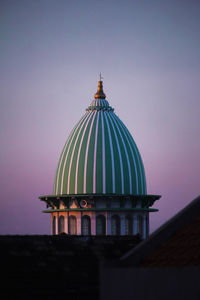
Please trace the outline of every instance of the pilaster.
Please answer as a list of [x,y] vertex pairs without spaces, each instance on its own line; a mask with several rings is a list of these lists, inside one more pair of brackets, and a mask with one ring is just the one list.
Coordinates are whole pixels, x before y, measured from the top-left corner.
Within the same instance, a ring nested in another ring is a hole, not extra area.
[[51,213],[51,235],[53,235],[53,213]]
[[146,216],[144,213],[143,218],[143,239],[146,239],[147,234],[146,231]]
[[120,221],[121,230],[120,231],[121,235],[125,235],[125,215],[124,214],[120,214],[120,219],[121,223]]
[[56,220],[55,225],[55,233],[57,236],[58,232],[58,225],[59,219],[58,221],[59,215],[58,211],[55,216]]
[[80,214],[81,213],[77,214],[77,235],[81,235],[81,221],[82,213]]
[[137,214],[134,214],[133,217],[133,235],[137,235],[138,233],[138,225]]
[[107,212],[106,223],[106,235],[111,235],[111,213],[109,212]]
[[66,212],[64,219],[65,217],[64,225],[65,223],[65,227],[64,230],[67,235],[68,233],[68,215]]
[[146,218],[146,238],[150,237],[149,236],[149,214],[147,211]]
[[91,235],[96,235],[96,213],[94,212],[92,212],[91,221]]

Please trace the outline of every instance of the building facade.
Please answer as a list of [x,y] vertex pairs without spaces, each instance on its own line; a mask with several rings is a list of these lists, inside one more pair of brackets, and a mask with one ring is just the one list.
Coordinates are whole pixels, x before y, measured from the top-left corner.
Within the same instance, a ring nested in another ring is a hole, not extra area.
[[103,84],[100,76],[97,92],[92,102],[84,115],[72,130],[65,144],[59,160],[54,185],[54,194],[38,197],[46,203],[47,208],[43,212],[51,214],[51,218],[52,234],[59,234],[63,232],[72,235],[134,235],[139,233],[145,239],[149,233],[149,213],[158,210],[150,207],[161,197],[158,195],[147,195],[145,172],[142,160],[137,147],[130,133],[124,124],[114,112],[114,110],[109,104],[103,91]]

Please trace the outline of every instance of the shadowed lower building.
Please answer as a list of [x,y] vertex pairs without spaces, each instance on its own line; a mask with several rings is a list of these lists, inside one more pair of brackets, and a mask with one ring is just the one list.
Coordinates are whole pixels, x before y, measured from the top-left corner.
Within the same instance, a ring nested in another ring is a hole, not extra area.
[[100,76],[97,92],[92,102],[81,119],[75,126],[71,132],[65,144],[58,163],[54,185],[54,191],[53,195],[40,196],[39,198],[46,203],[47,208],[42,212],[51,214],[52,234],[58,234],[64,232],[71,235],[134,235],[139,233],[145,239],[149,233],[149,213],[157,211],[151,207],[155,201],[159,199],[160,195],[147,195],[145,172],[142,160],[137,147],[130,133],[124,124],[114,112],[114,110],[109,104],[103,91],[103,84]]
[[154,232],[149,238],[130,250],[119,259],[108,261],[101,265],[101,279],[100,277],[101,300],[108,300],[112,299],[119,300],[123,299],[130,300],[167,300],[171,299],[182,300],[196,300],[200,299],[200,287],[199,283],[200,273],[200,195],[177,214]]

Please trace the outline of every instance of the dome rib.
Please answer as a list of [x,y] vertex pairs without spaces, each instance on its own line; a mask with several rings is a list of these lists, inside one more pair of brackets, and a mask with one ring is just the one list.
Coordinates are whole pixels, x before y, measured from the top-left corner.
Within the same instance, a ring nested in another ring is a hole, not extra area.
[[[88,167],[84,169],[84,174],[85,190],[82,190],[86,193],[93,193],[93,178],[94,160],[94,156],[95,140],[96,130],[98,115],[97,111],[93,113],[95,113],[95,117],[91,132],[90,141],[88,141],[89,145],[88,146],[88,155],[87,160],[85,159],[87,166]],[[80,175],[78,176],[82,176],[82,173],[80,169],[79,171]],[[83,155],[84,157],[84,152]],[[86,178],[85,176],[86,174]],[[81,191],[80,192],[81,194]]]
[[94,152],[94,158],[93,173],[93,193],[96,193],[96,163],[97,147],[97,138],[98,134],[99,118],[99,112],[97,115],[97,121],[96,126],[95,137]]
[[87,189],[86,190],[87,182],[87,167],[88,157],[89,147],[91,139],[91,134],[94,124],[93,126],[94,122],[95,118],[96,120],[96,116],[97,112],[96,111],[93,113],[93,117],[89,131],[88,139],[87,141],[86,152],[84,164],[84,181],[83,192],[86,193]]
[[129,180],[129,184],[130,194],[132,194],[132,177],[131,172],[130,163],[127,150],[124,140],[124,139],[119,129],[117,122],[113,117],[113,113],[110,114],[110,115],[114,122],[116,126],[122,142],[123,144],[124,149],[126,157],[128,168]]
[[110,150],[111,155],[112,171],[112,192],[115,193],[115,166],[113,146],[111,135],[110,127],[109,125],[107,116],[108,112],[106,111],[104,114],[104,116],[105,118],[108,131],[109,140]]
[[133,152],[133,150],[128,139],[126,132],[122,125],[123,122],[114,114],[112,114],[114,119],[117,121],[120,127],[121,128],[124,135],[128,144],[131,154],[133,162],[134,168],[134,172],[135,170],[134,174],[136,175],[131,177],[135,178],[136,184],[135,182],[136,188],[136,195],[138,192],[138,173],[137,171],[135,158]]
[[[73,148],[70,162],[69,166],[67,190],[67,194],[71,193],[70,192],[70,188],[74,194],[73,187],[70,186],[71,182],[72,172],[72,167],[73,161],[76,166],[77,162],[78,160],[79,162],[79,155],[82,143],[83,138],[88,125],[88,123],[90,119],[92,116],[92,112],[90,112],[87,119],[85,119],[85,121],[81,126],[76,138]],[[79,149],[77,155],[77,158],[75,154],[76,149]],[[62,182],[62,194],[63,192],[63,180]],[[78,147],[78,142],[79,144],[79,148]],[[64,172],[64,169],[63,170]],[[64,180],[64,177],[63,178]]]
[[[66,165],[70,150],[72,150],[72,152],[70,160],[69,170],[70,171],[66,172],[67,179],[66,177],[67,185],[67,195],[69,192],[69,180],[71,168],[72,161],[75,147],[77,140],[80,134],[80,132],[83,126],[91,114],[92,113],[88,113],[83,120],[83,122],[78,126],[76,131],[72,138],[71,139],[69,146],[68,151],[63,163],[63,166],[61,178],[61,186],[60,193],[63,194],[63,185]],[[77,132],[77,137],[76,135]],[[75,141],[74,139],[75,137]],[[74,145],[73,143],[74,141]],[[72,145],[72,149],[71,147]]]
[[76,163],[75,179],[75,195],[77,192],[77,187],[78,171],[80,157],[80,154],[82,147],[83,140],[85,136],[86,131],[88,127],[88,125],[92,117],[94,117],[94,113],[91,113],[91,114],[87,121],[82,134],[79,147],[78,149],[78,153]]
[[103,194],[107,193],[106,192],[106,171],[105,156],[105,140],[104,125],[104,121],[103,116],[104,114],[101,110],[100,114],[101,112],[101,116],[102,130],[102,161],[103,177]]
[[[63,162],[64,155],[67,149],[66,158],[68,157],[68,155],[71,144],[73,140],[73,138],[77,131],[81,123],[83,122],[84,118],[86,118],[88,114],[88,112],[87,111],[80,120],[75,126],[72,130],[65,144],[61,155],[60,158],[58,165],[56,177],[55,184],[54,194],[58,194],[58,188],[60,177],[60,172],[61,166]],[[68,151],[67,148],[67,146],[68,147]]]
[[110,120],[111,125],[114,133],[115,139],[117,146],[119,161],[120,165],[121,177],[121,189],[123,195],[124,193],[124,174],[123,165],[121,151],[118,138],[116,132],[115,128],[112,121],[110,114],[108,114],[108,116]]
[[143,174],[144,172],[142,170],[141,165],[143,166],[142,160],[137,147],[129,131],[122,121],[120,119],[120,122],[127,133],[129,138],[132,145],[137,158],[137,163],[139,167],[140,175],[141,184],[142,190],[142,194],[145,194],[145,184],[146,186],[145,174]]
[[96,158],[96,175],[95,173],[96,181],[96,193],[103,193],[103,167],[102,169],[103,163],[103,157],[102,148],[103,150],[102,143],[102,116],[100,112],[98,112],[99,116],[99,122],[97,140]]

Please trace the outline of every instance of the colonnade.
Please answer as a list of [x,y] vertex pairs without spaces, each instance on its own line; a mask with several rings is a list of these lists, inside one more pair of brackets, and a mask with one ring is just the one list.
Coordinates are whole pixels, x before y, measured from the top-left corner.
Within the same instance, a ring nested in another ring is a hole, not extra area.
[[72,235],[133,235],[140,234],[144,239],[148,236],[149,232],[149,218],[148,214],[139,214],[113,213],[108,212],[105,214],[94,214],[90,215],[84,214],[85,215],[69,213],[71,214],[65,213],[60,214],[56,213],[52,214],[52,234],[59,234],[63,232]]

